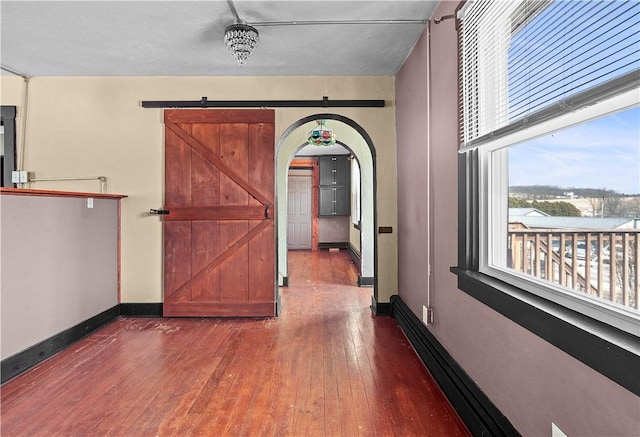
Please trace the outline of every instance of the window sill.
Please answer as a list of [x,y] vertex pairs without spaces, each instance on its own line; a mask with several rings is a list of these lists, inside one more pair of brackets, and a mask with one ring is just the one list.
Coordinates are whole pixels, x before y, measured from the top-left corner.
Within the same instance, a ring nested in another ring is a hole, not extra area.
[[640,397],[640,374],[636,371],[640,366],[640,339],[633,335],[532,294],[523,289],[510,285],[490,276],[458,267],[452,267],[451,271],[458,276],[458,288],[462,291],[575,358]]

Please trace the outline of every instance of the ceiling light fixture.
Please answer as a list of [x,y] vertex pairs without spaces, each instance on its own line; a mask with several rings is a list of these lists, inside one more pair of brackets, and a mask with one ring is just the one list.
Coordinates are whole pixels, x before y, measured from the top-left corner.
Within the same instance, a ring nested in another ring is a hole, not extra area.
[[228,0],[229,6],[235,17],[235,23],[226,27],[224,37],[224,43],[233,55],[241,67],[245,66],[248,58],[251,56],[259,40],[259,34],[256,28],[248,24],[239,17],[232,0]]
[[[235,18],[235,23],[226,27],[224,37],[224,43],[236,59],[241,67],[245,66],[248,59],[252,54],[259,41],[259,33],[255,26],[271,26],[326,25],[371,25],[375,24],[390,25],[404,24],[415,25],[415,24],[424,25],[430,21],[426,19],[383,19],[379,20],[371,19],[347,20],[318,20],[310,21],[306,20],[290,21],[256,22],[248,23],[240,18],[232,0],[227,0],[229,7]],[[440,20],[448,18],[447,15]]]
[[326,120],[317,120],[318,127],[309,132],[308,140],[308,144],[316,146],[329,146],[334,145],[336,141],[335,134],[330,128],[326,126]]
[[250,57],[254,49],[258,43],[259,37],[258,31],[253,27],[243,22],[238,22],[227,27],[225,30],[224,42],[235,58],[241,67],[245,66],[248,58]]

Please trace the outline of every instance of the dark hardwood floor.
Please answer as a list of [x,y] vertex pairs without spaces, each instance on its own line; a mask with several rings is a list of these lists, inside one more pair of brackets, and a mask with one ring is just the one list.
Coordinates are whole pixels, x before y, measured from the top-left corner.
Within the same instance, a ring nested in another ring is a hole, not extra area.
[[290,287],[281,289],[283,311],[278,318],[250,319],[121,318],[111,323],[29,371],[7,382],[1,389],[1,437],[18,436],[362,436],[463,436],[469,435],[392,318],[372,316],[369,306],[372,289],[355,287],[357,273],[346,252],[290,252]]

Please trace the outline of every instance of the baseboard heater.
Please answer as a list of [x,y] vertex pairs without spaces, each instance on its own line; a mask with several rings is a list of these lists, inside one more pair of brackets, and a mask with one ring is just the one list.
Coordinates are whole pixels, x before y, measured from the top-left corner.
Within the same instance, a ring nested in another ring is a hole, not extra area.
[[396,320],[419,356],[473,436],[501,436],[508,437],[520,435],[509,421],[480,389],[439,342],[436,338],[402,300],[399,296],[395,295],[391,297],[391,314]]

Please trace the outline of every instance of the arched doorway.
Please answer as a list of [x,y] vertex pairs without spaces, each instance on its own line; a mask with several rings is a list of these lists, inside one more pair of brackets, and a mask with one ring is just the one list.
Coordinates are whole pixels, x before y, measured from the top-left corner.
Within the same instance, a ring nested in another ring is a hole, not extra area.
[[[375,149],[370,137],[364,129],[354,121],[341,115],[324,113],[307,116],[297,121],[288,127],[280,138],[276,147],[276,206],[278,211],[287,211],[287,177],[289,165],[300,145],[306,142],[308,133],[316,124],[316,120],[332,120],[331,126],[340,142],[346,144],[359,163],[361,180],[361,196],[360,245],[361,257],[360,274],[362,283],[373,287],[373,301],[377,301],[377,244],[374,231],[376,227],[375,204],[375,188],[376,184],[375,163]],[[277,214],[276,218],[277,246],[277,263],[278,285],[284,285],[288,279],[287,228],[287,219],[286,214]]]

